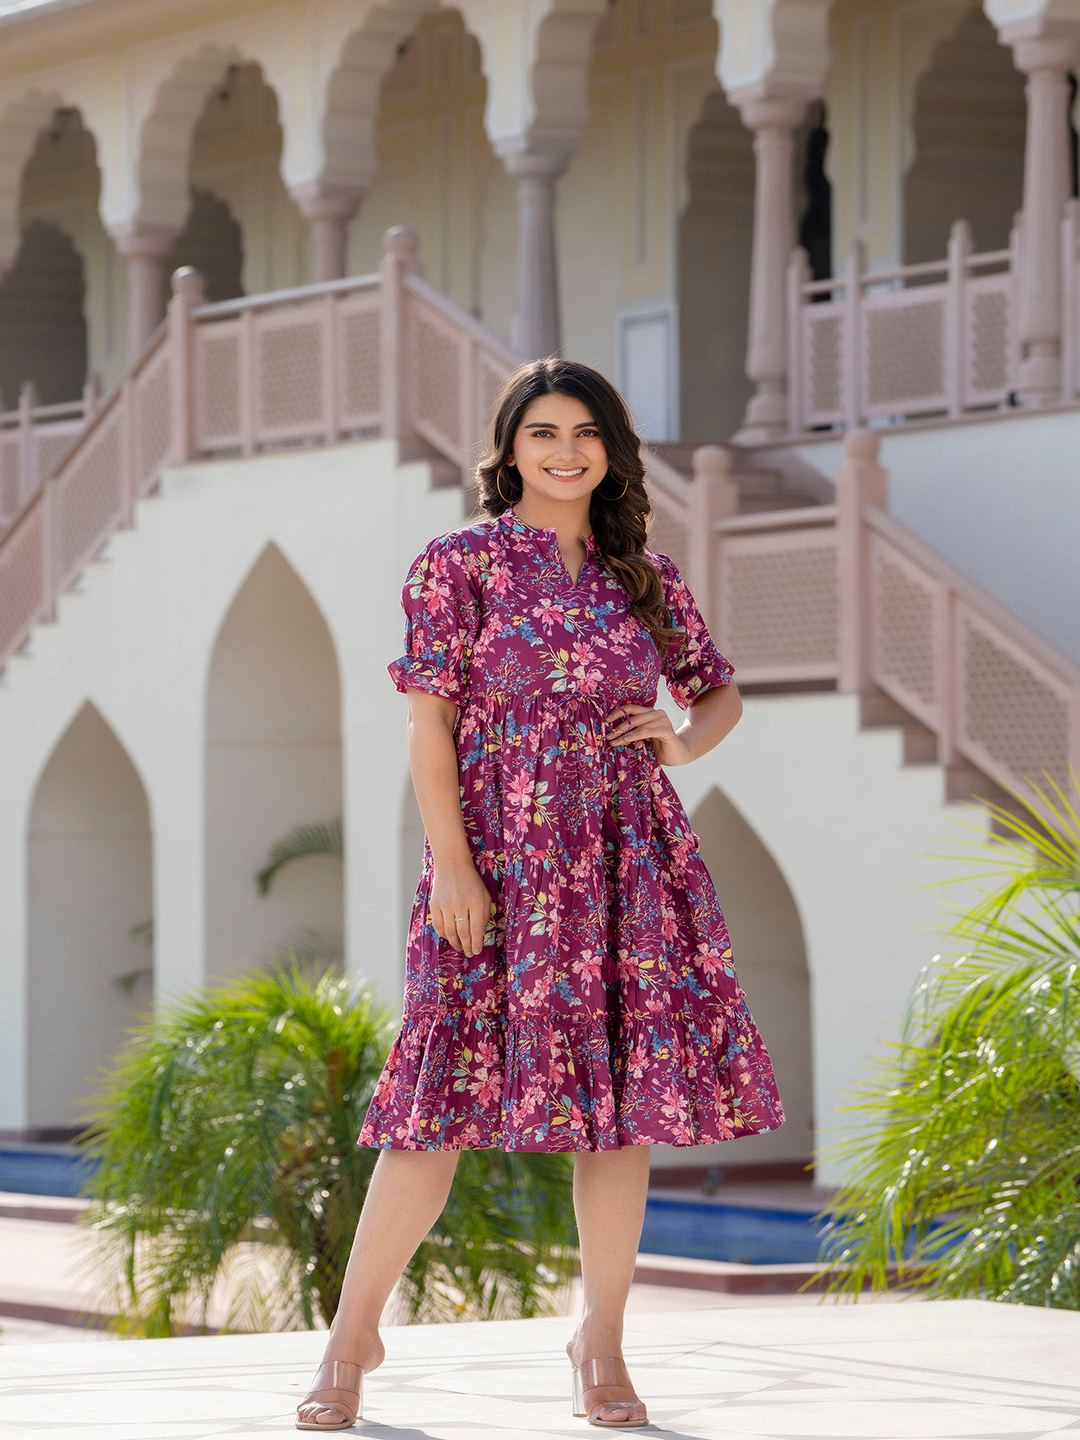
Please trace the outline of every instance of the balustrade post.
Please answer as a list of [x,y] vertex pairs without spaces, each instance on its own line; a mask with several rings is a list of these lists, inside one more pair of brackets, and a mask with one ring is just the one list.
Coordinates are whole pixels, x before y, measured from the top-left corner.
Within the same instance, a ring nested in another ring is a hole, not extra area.
[[20,509],[37,490],[39,482],[37,459],[37,448],[34,435],[33,412],[39,401],[33,380],[26,380],[21,385],[19,394],[18,423],[20,443],[21,471],[18,505]]
[[870,430],[858,428],[846,433],[843,444],[845,459],[837,475],[836,495],[837,513],[837,580],[839,601],[838,630],[838,688],[844,693],[861,693],[872,686],[872,635],[876,620],[870,564],[870,534],[863,515],[868,505],[887,508],[887,473],[878,462],[880,437]]
[[959,724],[958,661],[956,646],[957,631],[956,596],[951,586],[943,580],[937,587],[937,603],[934,664],[935,688],[938,710],[938,763],[943,766],[953,766],[961,758],[957,746]]
[[857,236],[852,243],[844,274],[845,298],[842,355],[843,408],[848,429],[853,430],[862,423],[862,340],[861,327],[863,298],[862,285],[866,266],[865,245]]
[[395,226],[385,231],[380,290],[380,350],[382,429],[384,437],[401,443],[416,436],[411,421],[416,358],[412,355],[408,341],[408,297],[403,283],[408,274],[422,274],[417,233],[412,226]]
[[47,480],[42,488],[40,497],[41,511],[40,540],[41,547],[40,562],[41,590],[39,612],[37,618],[43,621],[54,621],[56,617],[57,570],[56,537],[58,533],[57,516],[57,507],[59,503],[59,492],[55,480]]
[[729,449],[709,443],[696,448],[692,455],[693,480],[690,486],[687,582],[690,589],[699,598],[706,620],[722,649],[728,637],[729,616],[722,598],[727,594],[725,583],[725,552],[722,533],[717,530],[717,523],[737,513],[738,505],[738,487],[733,472],[733,458]]
[[943,371],[948,415],[955,418],[962,413],[967,386],[967,364],[966,285],[969,258],[974,249],[971,231],[967,221],[959,218],[951,225],[947,253],[947,286],[945,320]]
[[90,371],[87,375],[82,391],[83,417],[84,424],[88,423],[96,411],[100,403],[102,391],[100,377],[96,371]]
[[805,427],[803,352],[804,321],[808,319],[804,312],[810,301],[802,289],[813,278],[806,249],[800,245],[792,249],[787,268],[787,309],[788,379],[787,394],[789,435],[800,435]]
[[1018,209],[1014,215],[1010,231],[1010,262],[1008,332],[1008,356],[1007,365],[1008,387],[1007,401],[1015,405],[1020,381],[1020,361],[1022,350],[1020,338],[1019,315],[1020,276],[1022,271],[1023,231],[1023,209]]
[[1080,199],[1071,197],[1064,203],[1060,228],[1062,309],[1062,356],[1061,399],[1069,402],[1077,391],[1077,247],[1080,234]]
[[195,267],[185,266],[174,271],[172,277],[172,297],[169,303],[167,317],[168,328],[170,405],[170,438],[165,463],[182,464],[194,458],[197,450],[196,420],[195,413],[196,395],[194,323],[191,312],[205,300],[205,283],[202,274]]

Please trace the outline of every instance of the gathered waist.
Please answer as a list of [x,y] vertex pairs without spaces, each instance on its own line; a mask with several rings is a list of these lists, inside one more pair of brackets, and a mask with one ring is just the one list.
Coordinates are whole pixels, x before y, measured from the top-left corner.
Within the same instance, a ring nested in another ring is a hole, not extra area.
[[629,695],[616,695],[609,692],[594,692],[575,690],[560,691],[510,692],[492,688],[481,691],[469,692],[463,697],[459,708],[487,710],[502,707],[513,707],[555,709],[570,709],[583,706],[604,716],[621,702],[655,706],[656,696],[639,698]]

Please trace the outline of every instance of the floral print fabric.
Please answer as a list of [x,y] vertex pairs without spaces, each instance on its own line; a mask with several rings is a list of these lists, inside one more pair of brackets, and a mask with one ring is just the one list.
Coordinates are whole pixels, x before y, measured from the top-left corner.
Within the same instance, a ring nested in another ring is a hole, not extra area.
[[658,568],[678,639],[663,660],[591,536],[576,583],[565,567],[555,529],[528,525],[511,509],[432,539],[410,565],[400,599],[406,616],[405,653],[386,667],[400,692],[415,687],[454,701],[462,815],[474,862],[495,904],[479,955],[470,958],[437,935],[427,915],[434,868],[427,838],[408,931],[403,1017],[362,1124],[358,1145],[405,1149],[604,1150],[631,1144],[703,1145],[779,1128],[785,1117],[770,1059],[737,977],[725,918],[682,803],[648,741],[614,744],[604,735],[603,718],[620,700],[655,706],[661,672],[674,701],[685,709],[706,689],[728,683],[735,669],[717,648],[676,564],[663,552],[644,552]]

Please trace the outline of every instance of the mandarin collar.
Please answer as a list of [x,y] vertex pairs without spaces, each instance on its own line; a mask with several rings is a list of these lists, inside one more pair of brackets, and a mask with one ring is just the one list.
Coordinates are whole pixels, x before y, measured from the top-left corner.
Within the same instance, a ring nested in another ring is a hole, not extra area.
[[[533,525],[523,521],[513,506],[509,506],[496,517],[507,528],[519,534],[530,534],[551,544],[558,544],[558,531],[553,527],[542,527]],[[596,538],[594,534],[580,536],[588,552],[592,552],[596,546]]]

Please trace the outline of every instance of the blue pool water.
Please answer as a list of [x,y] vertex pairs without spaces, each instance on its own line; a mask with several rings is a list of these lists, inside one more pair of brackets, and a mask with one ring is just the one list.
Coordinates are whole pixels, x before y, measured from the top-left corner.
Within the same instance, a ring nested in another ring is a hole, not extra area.
[[[741,1204],[691,1195],[684,1198],[665,1195],[648,1197],[640,1248],[645,1253],[744,1263],[813,1263],[817,1258],[820,1223],[813,1220],[813,1211]],[[94,1164],[70,1148],[42,1146],[0,1147],[0,1191],[71,1198],[79,1194],[81,1185]]]

